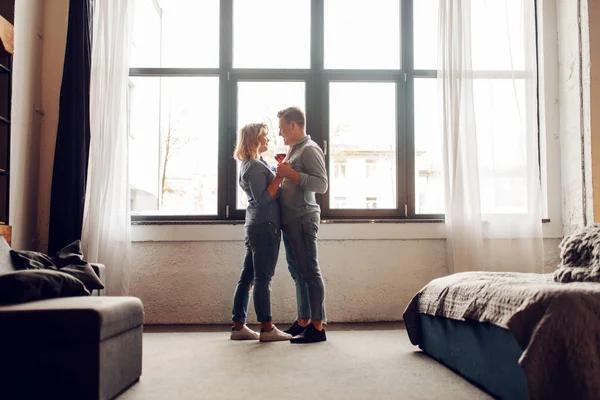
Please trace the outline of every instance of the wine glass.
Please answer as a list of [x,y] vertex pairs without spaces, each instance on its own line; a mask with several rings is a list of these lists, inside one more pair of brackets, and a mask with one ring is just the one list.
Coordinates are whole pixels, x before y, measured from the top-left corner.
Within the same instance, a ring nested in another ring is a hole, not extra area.
[[287,154],[287,150],[284,144],[282,143],[278,140],[277,139],[274,148],[274,157],[277,162],[278,163],[282,163],[285,158]]
[[276,152],[275,157],[276,161],[279,163],[280,163],[285,159],[286,155],[286,153],[284,152]]

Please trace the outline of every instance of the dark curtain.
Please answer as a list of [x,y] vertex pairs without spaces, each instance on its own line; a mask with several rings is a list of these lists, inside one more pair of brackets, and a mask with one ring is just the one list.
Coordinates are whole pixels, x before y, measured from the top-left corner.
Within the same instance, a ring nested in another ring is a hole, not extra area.
[[53,254],[68,244],[81,238],[88,162],[90,136],[89,109],[89,99],[91,64],[91,10],[92,0],[70,0],[65,58],[60,99],[59,119],[55,149],[50,206],[49,235],[49,243],[48,254]]

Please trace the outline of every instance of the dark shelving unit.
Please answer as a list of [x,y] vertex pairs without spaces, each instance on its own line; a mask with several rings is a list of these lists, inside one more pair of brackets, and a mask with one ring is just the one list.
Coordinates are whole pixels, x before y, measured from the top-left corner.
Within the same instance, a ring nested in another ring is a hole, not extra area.
[[7,16],[10,20],[0,14],[0,235],[4,235],[9,243],[12,235],[11,228],[9,224],[10,172],[10,165],[11,121],[12,79],[12,71],[14,47],[14,30],[11,22],[13,17],[11,12]]

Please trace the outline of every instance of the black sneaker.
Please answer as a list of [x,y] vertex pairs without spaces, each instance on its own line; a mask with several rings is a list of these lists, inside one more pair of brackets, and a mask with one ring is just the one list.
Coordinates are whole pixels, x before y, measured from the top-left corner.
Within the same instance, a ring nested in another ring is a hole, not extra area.
[[290,343],[314,343],[319,342],[326,341],[326,336],[325,329],[320,330],[322,331],[317,330],[313,324],[309,324],[304,330],[303,332],[289,340],[292,342]]
[[295,321],[292,325],[283,331],[284,332],[289,334],[293,337],[298,335],[303,332],[306,328],[307,327],[303,327],[297,323],[299,322],[297,321]]

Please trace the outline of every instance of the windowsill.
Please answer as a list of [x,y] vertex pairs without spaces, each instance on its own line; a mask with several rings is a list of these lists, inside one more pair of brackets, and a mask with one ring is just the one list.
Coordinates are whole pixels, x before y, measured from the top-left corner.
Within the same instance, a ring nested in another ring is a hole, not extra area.
[[[444,219],[322,219],[320,224],[359,224],[408,223],[444,223]],[[243,220],[154,220],[152,221],[132,221],[132,226],[147,225],[243,225],[245,221]]]
[[[395,224],[418,223],[444,223],[445,219],[421,219],[415,218],[417,219],[322,219],[320,224]],[[245,221],[243,220],[161,220],[155,220],[151,221],[132,221],[131,226],[162,225],[243,225]],[[551,223],[551,219],[542,219],[543,224]]]
[[[319,232],[319,240],[443,240],[446,236],[446,229],[443,219],[379,219],[375,220],[357,219],[335,220],[323,220]],[[220,241],[244,241],[244,220],[219,221],[215,220],[195,221],[136,221],[132,223],[132,242],[171,242]],[[562,225],[544,219],[544,238],[562,238]]]

